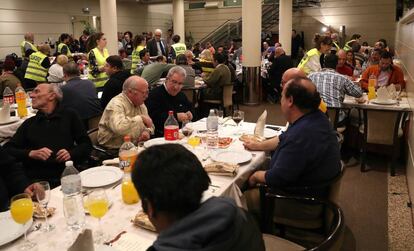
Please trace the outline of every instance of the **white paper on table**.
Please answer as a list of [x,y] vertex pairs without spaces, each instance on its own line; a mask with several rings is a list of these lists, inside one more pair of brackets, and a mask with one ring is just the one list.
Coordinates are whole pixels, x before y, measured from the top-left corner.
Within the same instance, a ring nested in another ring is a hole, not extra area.
[[122,235],[121,235],[120,239],[113,243],[113,247],[120,251],[146,251],[153,243],[153,241],[151,241],[138,235],[130,233],[126,233]]
[[395,85],[394,84],[390,84],[390,85],[386,87],[389,93],[389,94],[392,98],[396,98],[397,97]]
[[0,110],[0,121],[8,121],[10,118],[10,104],[8,103],[4,103],[3,107]]
[[266,122],[267,116],[267,110],[265,110],[260,116],[257,121],[254,131],[254,135],[259,137],[263,137],[264,135],[264,130]]
[[389,93],[386,87],[380,87],[377,91],[377,100],[383,101],[385,100],[389,100],[391,98]]

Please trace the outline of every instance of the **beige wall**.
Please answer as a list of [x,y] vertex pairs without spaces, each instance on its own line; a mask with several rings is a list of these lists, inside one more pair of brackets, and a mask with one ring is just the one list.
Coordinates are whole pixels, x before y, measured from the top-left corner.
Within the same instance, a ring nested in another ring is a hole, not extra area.
[[[410,107],[414,107],[414,35],[414,9],[409,13],[401,20],[397,26],[396,37],[395,41],[396,47],[396,52],[397,56],[401,59],[404,72],[407,83],[408,98],[410,105]],[[413,117],[411,114],[410,123],[409,134],[409,138],[408,142],[409,148],[407,164],[407,179],[411,201],[414,201],[414,132],[413,134],[414,124]]]
[[[100,16],[99,0],[73,0],[69,2],[65,0],[0,0],[0,59],[10,53],[15,52],[20,56],[20,52],[19,45],[23,38],[24,33],[29,31],[35,33],[35,43],[45,42],[49,36],[56,41],[58,37],[61,33],[73,33],[71,16],[85,16],[82,12],[82,8],[89,7],[90,11],[89,15]],[[134,2],[128,3],[122,2],[117,5],[118,25],[118,30],[123,31],[130,30],[135,34],[158,28],[165,30],[171,26],[171,17],[172,9],[171,4],[141,5]],[[80,34],[74,34],[78,38]]]

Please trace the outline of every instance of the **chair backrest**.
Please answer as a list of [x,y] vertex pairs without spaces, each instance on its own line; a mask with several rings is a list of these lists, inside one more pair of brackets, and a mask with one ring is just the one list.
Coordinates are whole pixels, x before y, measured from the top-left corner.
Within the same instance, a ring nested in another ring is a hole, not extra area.
[[99,122],[101,118],[102,114],[99,115],[95,117],[91,117],[93,118],[88,119],[88,129],[93,129],[98,128]]
[[231,84],[229,85],[227,85],[223,86],[223,108],[227,108],[232,106],[233,104],[233,85]]
[[97,135],[98,133],[98,128],[96,128],[98,127],[94,128],[88,131],[87,133],[92,143],[92,145],[98,145]]
[[402,113],[397,111],[374,110],[370,110],[364,109],[364,137],[366,143],[374,144],[389,145],[394,145],[398,137],[398,131],[400,123]]
[[[182,89],[182,92],[186,95],[187,99],[191,102],[193,102],[193,92],[194,94],[193,90],[189,89]],[[194,103],[193,106],[195,105]]]

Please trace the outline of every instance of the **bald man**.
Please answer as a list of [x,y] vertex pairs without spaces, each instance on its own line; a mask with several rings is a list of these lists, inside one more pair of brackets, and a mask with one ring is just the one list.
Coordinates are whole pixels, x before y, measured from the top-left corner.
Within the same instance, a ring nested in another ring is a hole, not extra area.
[[144,103],[148,96],[148,84],[146,80],[137,76],[131,76],[124,82],[122,92],[113,98],[111,100],[106,107],[99,123],[98,138],[98,143],[103,146],[109,149],[118,149],[122,145],[124,136],[128,134],[135,145],[138,142],[148,140],[154,131],[154,126],[151,118],[149,117],[147,108]]
[[[326,115],[319,110],[320,98],[315,86],[309,78],[297,77],[287,82],[283,89],[281,103],[281,109],[284,116],[290,124],[286,132],[279,136],[279,143],[272,157],[269,170],[265,171],[257,171],[249,177],[249,185],[253,187],[258,183],[264,183],[271,188],[280,188],[292,186],[310,186],[322,183],[331,180],[339,174],[341,168],[339,145],[335,134]],[[311,196],[323,197],[322,191],[309,191]]]
[[342,49],[340,49],[337,53],[338,58],[338,62],[336,67],[336,71],[340,74],[352,77],[353,75],[353,69],[349,66],[346,63],[346,52]]
[[34,34],[29,32],[24,35],[24,41],[21,42],[20,46],[21,48],[22,58],[28,60],[29,56],[34,52],[38,51],[37,47],[34,44]]

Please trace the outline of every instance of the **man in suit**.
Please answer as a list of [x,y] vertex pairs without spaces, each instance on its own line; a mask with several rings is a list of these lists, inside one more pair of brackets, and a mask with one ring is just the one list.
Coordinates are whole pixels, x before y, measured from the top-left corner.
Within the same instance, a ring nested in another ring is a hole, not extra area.
[[147,42],[147,48],[149,52],[151,57],[156,57],[161,55],[167,57],[168,54],[167,49],[168,48],[164,40],[162,38],[161,40],[162,32],[160,29],[156,29],[154,33],[154,38],[153,38]]
[[281,90],[281,82],[282,76],[286,70],[287,70],[293,67],[293,62],[291,58],[291,57],[286,55],[285,52],[282,47],[277,47],[276,49],[275,47],[274,57],[273,61],[268,73],[269,73],[269,77],[270,85],[268,90],[268,94],[272,100],[276,100],[280,96]]

